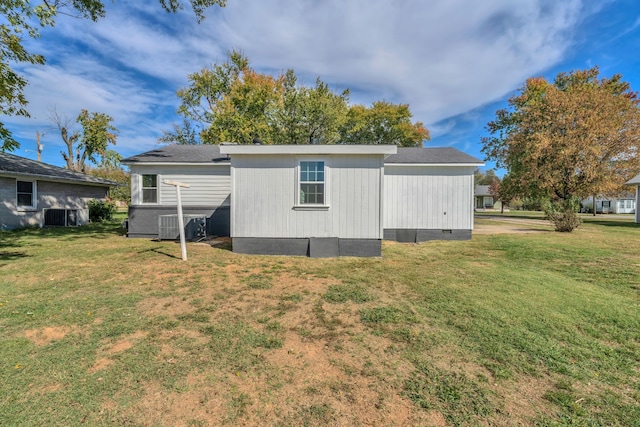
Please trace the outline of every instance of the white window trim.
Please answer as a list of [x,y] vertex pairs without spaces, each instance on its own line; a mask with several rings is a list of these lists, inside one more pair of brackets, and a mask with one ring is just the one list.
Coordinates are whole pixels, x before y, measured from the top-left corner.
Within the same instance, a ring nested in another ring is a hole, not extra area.
[[[16,179],[15,186],[15,193],[16,207],[17,211],[23,211],[21,212],[30,211],[37,211],[37,202],[38,198],[37,193],[37,180],[21,179]],[[32,182],[32,206],[18,206],[18,194],[17,183],[20,182]]]
[[[143,173],[145,172],[139,174],[140,202],[141,205],[160,205],[160,193],[161,175],[157,173]],[[156,202],[144,202],[144,188],[143,184],[144,180],[143,177],[145,175],[156,175]]]
[[[296,187],[295,192],[295,198],[293,208],[295,210],[328,210],[330,207],[329,193],[330,181],[330,168],[327,158],[311,157],[300,157],[296,159],[295,176],[295,183]],[[301,177],[301,162],[324,162],[324,204],[301,204],[300,201],[301,193],[300,195]]]

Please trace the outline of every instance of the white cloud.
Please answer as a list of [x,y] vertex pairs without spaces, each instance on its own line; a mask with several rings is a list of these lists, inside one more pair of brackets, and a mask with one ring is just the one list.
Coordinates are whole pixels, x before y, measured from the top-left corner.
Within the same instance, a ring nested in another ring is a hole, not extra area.
[[[443,0],[426,2],[421,0],[322,0],[229,0],[226,9],[211,9],[205,22],[198,25],[190,13],[166,14],[153,0],[149,3],[107,2],[107,18],[97,23],[61,18],[55,28],[44,30],[42,39],[29,43],[47,56],[49,65],[43,67],[31,66],[23,68],[31,84],[26,91],[34,121],[10,118],[4,120],[19,127],[21,134],[27,125],[40,126],[46,124],[47,112],[52,105],[74,117],[81,108],[111,114],[122,131],[118,148],[134,153],[148,149],[169,121],[180,121],[173,113],[178,102],[174,91],[186,84],[187,75],[209,64],[225,60],[225,51],[235,48],[243,49],[257,70],[278,72],[292,67],[305,83],[312,84],[316,76],[335,87],[352,89],[352,102],[368,104],[379,99],[410,104],[415,118],[429,125],[499,99],[522,84],[528,76],[540,74],[561,60],[571,43],[573,30],[584,14],[593,13],[579,0],[486,0]],[[448,123],[441,129],[434,129],[434,133],[449,132],[454,125]]]

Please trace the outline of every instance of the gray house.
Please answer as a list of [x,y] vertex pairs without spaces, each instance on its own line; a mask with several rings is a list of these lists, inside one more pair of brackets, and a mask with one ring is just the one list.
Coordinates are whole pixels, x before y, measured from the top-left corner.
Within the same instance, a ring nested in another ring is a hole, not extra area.
[[123,163],[131,167],[132,203],[129,209],[129,236],[155,238],[162,234],[163,225],[176,211],[176,190],[164,180],[179,181],[190,185],[182,190],[183,212],[187,215],[206,218],[207,234],[233,237],[233,250],[238,252],[324,255],[379,255],[381,239],[416,242],[437,239],[469,239],[473,228],[473,170],[483,162],[452,148],[402,148],[380,145],[320,145],[270,146],[211,145],[189,146],[171,145],[125,159]]
[[88,201],[94,199],[106,199],[110,187],[118,184],[114,182],[6,153],[0,152],[0,228],[7,229],[29,226],[47,226],[51,225],[68,226],[82,225],[89,223]]

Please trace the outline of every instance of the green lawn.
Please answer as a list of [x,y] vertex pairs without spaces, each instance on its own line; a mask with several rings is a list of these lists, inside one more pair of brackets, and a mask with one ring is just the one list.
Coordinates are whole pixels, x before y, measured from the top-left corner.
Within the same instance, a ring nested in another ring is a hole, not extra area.
[[630,216],[620,219],[599,215],[569,234],[545,231],[529,234],[475,235],[472,241],[430,242],[417,245],[384,242],[382,258],[317,259],[236,255],[229,251],[229,245],[188,244],[189,261],[180,261],[180,247],[176,243],[123,238],[117,223],[69,229],[32,229],[0,233],[0,425],[278,425],[507,425],[640,426],[640,228]]

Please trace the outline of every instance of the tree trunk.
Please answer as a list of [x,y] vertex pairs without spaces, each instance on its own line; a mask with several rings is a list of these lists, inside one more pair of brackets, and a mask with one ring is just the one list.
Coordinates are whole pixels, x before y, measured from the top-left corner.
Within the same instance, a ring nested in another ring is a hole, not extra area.
[[594,195],[592,196],[593,210],[593,216],[596,216],[596,196]]

